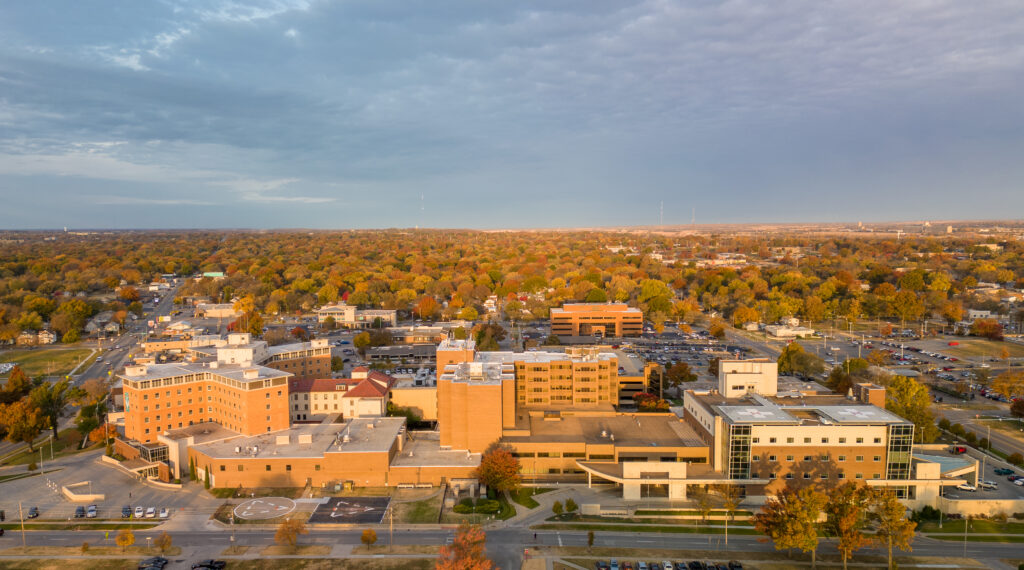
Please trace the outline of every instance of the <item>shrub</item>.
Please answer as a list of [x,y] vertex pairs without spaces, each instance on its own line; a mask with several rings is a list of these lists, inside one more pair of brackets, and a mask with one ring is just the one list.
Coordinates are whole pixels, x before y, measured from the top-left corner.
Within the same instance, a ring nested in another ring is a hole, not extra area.
[[947,419],[945,418],[940,419],[940,420],[938,424],[940,428],[941,429],[945,431],[949,431],[951,426],[951,422]]
[[966,433],[964,428],[960,423],[955,423],[950,427],[949,431],[953,434],[959,437],[964,437],[965,433]]
[[1014,519],[1024,520],[1024,512],[1016,512],[1012,515]]
[[475,511],[478,513],[489,514],[497,514],[501,509],[501,503],[496,500],[483,499],[477,502]]
[[975,432],[968,432],[962,437],[970,444],[974,445],[977,441],[977,436],[973,433]]
[[1019,453],[1014,453],[1008,456],[1008,461],[1013,464],[1020,466],[1024,466],[1024,456]]
[[473,513],[473,506],[468,506],[462,503],[459,503],[453,507],[453,511],[458,514],[469,514]]
[[569,513],[575,512],[578,508],[577,504],[573,498],[568,498],[565,503],[565,511]]
[[38,465],[33,461],[27,466],[27,470],[30,471],[34,471],[38,469]]
[[1002,523],[1008,522],[1007,521],[1008,517],[1006,513],[1004,512],[999,512],[992,516],[992,520]]
[[915,522],[936,521],[940,519],[940,511],[930,506],[924,506],[923,508],[913,514],[912,518]]

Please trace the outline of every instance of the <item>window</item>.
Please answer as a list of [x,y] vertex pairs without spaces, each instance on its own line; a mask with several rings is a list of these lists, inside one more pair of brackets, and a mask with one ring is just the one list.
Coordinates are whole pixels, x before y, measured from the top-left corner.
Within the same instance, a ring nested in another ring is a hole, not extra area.
[[315,471],[320,471],[321,467],[319,464],[316,464],[315,467]]
[[824,444],[828,444],[829,442],[829,438],[825,437],[821,438],[821,443]]
[[822,461],[828,461],[829,459],[829,455],[827,454],[821,454],[818,458]]
[[880,474],[876,473],[875,472],[872,476],[873,479],[880,479]]
[[839,441],[840,444],[845,444],[846,442],[846,438],[844,437],[840,437],[838,441]]
[[864,456],[859,455],[855,457],[855,461],[859,462],[863,462],[864,458]]
[[808,455],[806,455],[803,457],[803,461],[808,462],[812,460],[812,456]]
[[769,479],[771,480],[775,480],[777,476],[776,473],[770,473],[769,475]]
[[864,442],[864,438],[863,437],[859,437],[857,438],[856,439],[856,443],[861,444]]
[[265,470],[269,472],[270,470],[271,472],[271,466],[270,464],[266,464],[265,466]]
[[808,473],[803,473],[803,479],[810,479],[810,474]]
[[752,461],[760,461],[760,456],[758,455],[753,455],[752,457]]
[[243,465],[239,464],[238,466],[237,464],[237,471],[241,472],[242,470],[243,472]]
[[786,458],[786,460],[790,462],[794,461],[794,456],[792,455],[787,455]]
[[875,438],[874,439],[874,443],[877,444],[881,444],[882,440],[881,438],[877,437]]
[[843,480],[844,478],[845,480],[845,474],[841,473],[837,474],[837,479]]
[[820,479],[825,480],[827,480],[829,477],[827,473],[823,473],[821,474],[820,475]]
[[265,393],[265,398],[268,399],[270,398],[270,393]]
[[873,461],[876,462],[880,462],[881,460],[881,456],[876,456],[878,455],[874,456],[873,457]]
[[863,479],[863,474],[861,473],[857,473],[856,475],[855,473],[855,478],[858,479]]
[[785,477],[787,480],[792,479],[793,479],[793,474],[791,473],[787,473]]
[[805,437],[803,441],[803,442],[807,444],[811,443],[811,438],[809,437]]
[[777,438],[775,437],[771,437],[770,439],[769,437],[769,442],[772,443],[776,443]]
[[792,437],[787,437],[787,443],[791,444],[794,443],[794,438]]
[[752,443],[759,443],[759,438],[757,437],[753,437],[752,439]]
[[769,461],[774,462],[778,459],[777,458],[775,455],[770,455],[769,457]]
[[292,469],[290,464],[287,464],[286,467],[286,471],[290,472]]
[[226,470],[226,466],[222,464],[222,465],[218,466],[220,467],[220,471],[222,471],[222,472]]
[[844,455],[840,455],[837,459],[838,462],[845,462],[846,458],[846,456]]

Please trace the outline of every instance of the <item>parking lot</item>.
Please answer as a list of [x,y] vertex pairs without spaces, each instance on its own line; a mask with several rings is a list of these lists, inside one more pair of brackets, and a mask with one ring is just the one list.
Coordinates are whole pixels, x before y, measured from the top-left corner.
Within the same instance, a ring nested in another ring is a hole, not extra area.
[[[64,498],[60,491],[61,486],[87,481],[91,484],[77,488],[77,492],[87,492],[105,494],[105,500],[97,502],[97,519],[120,519],[123,506],[131,506],[133,511],[138,506],[154,508],[157,519],[161,508],[167,508],[171,517],[176,513],[184,511],[195,512],[200,511],[212,513],[221,501],[211,496],[199,485],[186,485],[180,490],[156,488],[142,483],[137,479],[116,468],[99,463],[98,459],[102,452],[96,451],[64,458],[54,464],[44,461],[45,475],[38,475],[0,483],[0,510],[4,510],[8,520],[16,519],[20,502],[25,513],[32,507],[39,507],[39,519],[60,520],[69,520],[74,518],[76,507],[83,503],[73,503]],[[4,474],[13,473],[5,470]]]
[[[1017,468],[1012,468],[1003,462],[995,463],[991,460],[985,462],[984,466],[979,465],[979,481],[990,481],[996,484],[996,489],[987,489],[979,485],[976,491],[965,491],[952,486],[943,488],[943,496],[955,500],[982,500],[986,499],[1015,500],[1024,500],[1024,486],[1019,486],[1008,480],[1008,474],[996,474],[996,469],[1012,469],[1014,474],[1018,476],[1024,476],[1024,470]],[[975,483],[968,478],[972,484]]]

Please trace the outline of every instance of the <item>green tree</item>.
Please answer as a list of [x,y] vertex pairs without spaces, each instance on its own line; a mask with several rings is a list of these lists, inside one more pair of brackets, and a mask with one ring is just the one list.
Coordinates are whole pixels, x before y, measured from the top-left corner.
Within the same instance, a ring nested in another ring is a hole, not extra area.
[[341,372],[344,368],[344,359],[339,356],[331,356],[331,372]]
[[855,551],[870,544],[870,538],[866,533],[868,521],[867,513],[872,497],[872,492],[868,487],[852,482],[847,482],[830,491],[825,509],[827,517],[827,526],[831,534],[838,539],[837,548],[841,556],[844,570],[847,568],[847,563]]
[[587,532],[587,542],[588,550],[592,549],[593,546],[595,541],[595,534],[592,530]]
[[688,363],[680,361],[667,369],[664,374],[667,388],[676,388],[685,382],[692,382],[697,380],[697,375],[691,372],[690,368]]
[[556,516],[560,516],[564,513],[564,509],[563,504],[559,501],[555,501],[552,506],[552,511]]
[[911,543],[914,537],[916,523],[906,518],[906,508],[897,498],[894,492],[880,489],[874,493],[872,508],[872,513],[875,523],[875,539],[887,548],[889,570],[893,569],[892,553],[894,547],[907,552],[912,550]]
[[482,455],[480,464],[473,474],[481,483],[498,492],[511,491],[518,489],[521,483],[521,466],[518,458],[514,455],[513,451],[509,446],[494,442],[488,446]]
[[791,374],[795,372],[794,365],[794,359],[797,354],[803,354],[804,352],[803,346],[796,342],[789,342],[782,350],[777,360],[779,374]]
[[32,390],[29,397],[40,411],[53,433],[54,440],[58,439],[58,428],[59,420],[71,398],[70,384],[67,378],[54,383],[43,383]]
[[886,391],[886,409],[915,424],[915,431],[914,438],[916,443],[932,443],[938,435],[938,429],[935,424],[934,416],[931,410],[931,399],[927,387],[911,378],[900,376],[895,376],[889,381]]
[[756,529],[770,538],[777,550],[796,548],[812,554],[812,568],[816,567],[816,549],[819,541],[818,532],[818,521],[827,502],[827,497],[811,485],[795,491],[787,486],[775,497],[767,502],[753,518]]
[[572,513],[578,510],[578,506],[574,499],[570,497],[566,500],[565,505],[565,511],[568,513]]

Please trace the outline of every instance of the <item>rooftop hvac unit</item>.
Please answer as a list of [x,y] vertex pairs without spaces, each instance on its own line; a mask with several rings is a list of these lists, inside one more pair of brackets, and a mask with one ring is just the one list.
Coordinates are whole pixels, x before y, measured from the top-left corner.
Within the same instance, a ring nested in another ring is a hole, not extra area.
[[347,434],[345,434],[342,438],[342,442],[345,443],[349,443],[351,440],[350,436]]
[[236,454],[239,454],[241,452],[241,448],[240,446],[236,446],[234,450]]

